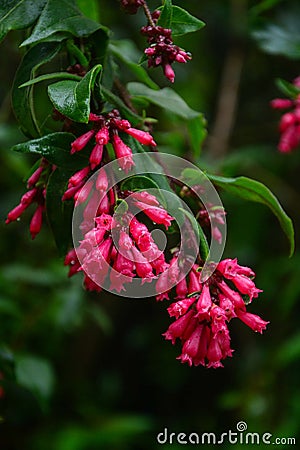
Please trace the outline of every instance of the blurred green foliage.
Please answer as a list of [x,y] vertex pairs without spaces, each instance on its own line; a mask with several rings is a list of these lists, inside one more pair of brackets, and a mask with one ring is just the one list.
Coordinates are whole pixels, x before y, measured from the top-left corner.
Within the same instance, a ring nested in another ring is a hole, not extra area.
[[[263,336],[257,336],[240,323],[231,322],[234,358],[225,361],[225,368],[213,371],[182,365],[175,359],[180,350],[164,340],[161,335],[170,323],[164,305],[151,300],[130,300],[106,294],[87,294],[82,290],[80,277],[69,279],[46,226],[33,244],[30,240],[28,225],[29,213],[19,222],[4,226],[5,215],[17,202],[24,189],[23,179],[34,160],[33,156],[14,154],[9,148],[25,139],[17,127],[10,105],[9,91],[21,54],[17,46],[26,38],[23,32],[10,32],[1,45],[0,105],[1,215],[0,332],[0,368],[5,395],[0,401],[0,448],[4,450],[148,450],[162,447],[156,442],[156,435],[166,427],[173,432],[220,432],[235,428],[238,421],[245,420],[250,431],[285,437],[299,437],[300,421],[300,396],[299,375],[300,337],[299,332],[300,254],[288,259],[286,242],[276,220],[266,208],[223,194],[224,205],[227,211],[228,233],[226,256],[239,258],[241,264],[253,267],[257,274],[257,285],[265,291],[250,309],[271,322]],[[254,31],[279,27],[278,17],[286,16],[298,3],[293,1],[215,0],[206,1],[177,0],[178,4],[206,22],[207,26],[199,34],[176,38],[176,42],[193,53],[193,61],[176,69],[176,89],[192,109],[203,111],[208,121],[209,135],[200,158],[190,146],[186,127],[180,118],[151,106],[150,115],[160,120],[155,126],[155,136],[162,150],[193,159],[203,167],[222,175],[234,176],[245,175],[264,182],[279,198],[299,229],[300,186],[299,181],[300,151],[285,156],[276,151],[278,114],[269,108],[269,101],[279,95],[274,79],[278,77],[290,81],[299,74],[299,64],[283,55],[266,55],[252,37]],[[116,38],[133,38],[141,50],[145,43],[138,31],[144,20],[142,15],[124,16],[116,2],[100,1],[89,11],[93,18],[99,13],[102,23],[111,27]],[[212,135],[216,118],[220,119],[219,100],[226,94],[238,97],[232,130],[221,154],[213,149]],[[232,54],[231,67],[239,82],[236,91],[224,82],[224,71]],[[160,72],[150,71],[156,83],[165,85]],[[124,67],[119,66],[128,80],[132,79]],[[174,444],[163,448],[180,449],[182,445]],[[160,3],[149,0],[151,8]],[[293,23],[300,20],[294,13]]]

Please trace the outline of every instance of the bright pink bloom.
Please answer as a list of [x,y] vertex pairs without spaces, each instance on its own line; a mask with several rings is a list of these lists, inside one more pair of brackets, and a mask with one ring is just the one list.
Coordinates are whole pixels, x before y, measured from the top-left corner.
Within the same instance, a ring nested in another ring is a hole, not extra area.
[[258,296],[258,294],[263,291],[259,289],[255,286],[254,282],[247,277],[243,275],[239,275],[237,274],[236,276],[232,278],[232,281],[238,290],[243,294],[245,294],[249,296],[251,302],[253,298],[259,297]]
[[191,271],[189,274],[188,293],[191,294],[196,293],[201,291],[200,277],[200,273],[196,272],[195,270],[191,270]]
[[196,301],[196,297],[191,297],[179,301],[175,303],[171,304],[171,306],[167,309],[170,316],[170,317],[174,316],[177,319],[181,316],[187,312],[191,305],[193,305]]
[[106,171],[102,168],[99,172],[96,182],[96,189],[101,192],[106,192],[108,188],[108,179],[106,173]]
[[75,192],[74,197],[75,202],[76,202],[79,204],[84,203],[87,199],[92,189],[93,185],[94,184],[90,181],[87,181],[87,182],[83,184],[82,188],[80,188]]
[[265,321],[262,319],[257,315],[244,311],[238,310],[237,313],[238,318],[241,320],[248,326],[256,332],[262,333],[262,332],[266,327],[269,322]]
[[27,184],[28,188],[32,188],[39,180],[41,175],[44,170],[44,168],[43,166],[39,166],[35,171],[29,178],[27,181]]
[[292,107],[293,105],[293,101],[289,99],[276,98],[271,101],[270,104],[273,109],[287,109]]
[[105,126],[104,125],[96,134],[95,139],[97,143],[98,144],[102,145],[106,145],[109,141],[109,129]]
[[23,213],[29,205],[24,204],[20,203],[20,204],[15,207],[15,208],[8,213],[7,218],[5,222],[7,224],[18,219]]
[[197,355],[200,343],[200,341],[203,329],[203,325],[198,325],[193,332],[189,338],[185,341],[182,350],[182,354],[176,359],[180,359],[182,363],[187,362],[191,367]]
[[175,219],[167,213],[167,211],[160,207],[150,206],[146,204],[136,200],[135,205],[139,208],[154,222],[158,224],[162,224],[167,228],[171,225],[171,221]]
[[223,357],[222,350],[220,346],[217,338],[212,338],[210,341],[207,352],[207,358],[209,362],[207,366],[209,368],[214,368],[223,367],[221,360]]
[[191,310],[184,315],[176,320],[170,325],[168,329],[163,335],[164,336],[166,340],[171,340],[173,345],[174,344],[177,338],[182,338],[190,322],[193,321],[195,325],[197,321],[197,320],[194,319],[194,312]]
[[135,165],[132,158],[132,150],[122,141],[118,135],[114,134],[113,137],[113,145],[116,157],[118,160],[120,166],[126,173]]
[[140,130],[133,128],[128,128],[123,130],[134,138],[139,142],[144,145],[148,145],[155,146],[157,145],[150,133]]
[[211,298],[209,288],[207,284],[204,284],[200,295],[196,305],[196,308],[198,312],[196,317],[199,317],[199,320],[208,320],[210,316],[209,312],[213,304]]
[[142,202],[148,205],[153,206],[159,206],[159,202],[155,196],[145,191],[138,191],[131,194],[130,199],[131,199]]
[[99,144],[97,143],[94,147],[90,155],[89,160],[92,171],[93,170],[101,163],[103,154],[103,144]]
[[174,83],[175,78],[175,74],[173,69],[172,68],[170,64],[165,64],[163,67],[164,74],[168,80],[172,83]]
[[255,277],[255,274],[252,269],[249,268],[244,266],[240,266],[237,262],[237,261],[236,257],[235,259],[225,259],[220,262],[217,266],[217,270],[226,278],[229,279],[233,279],[237,274],[239,275],[243,275],[249,277]]
[[178,282],[178,283],[176,286],[176,299],[181,299],[186,298],[186,297],[188,294],[188,290],[186,278],[182,278],[182,280]]
[[73,154],[83,149],[88,143],[92,138],[94,136],[95,132],[94,130],[91,130],[80,136],[72,142],[71,147],[71,154]]
[[70,178],[68,182],[68,187],[76,186],[80,185],[90,172],[90,167],[88,166],[82,169],[77,172],[71,177]]
[[244,301],[240,294],[237,292],[233,290],[226,284],[224,280],[218,282],[218,286],[224,295],[233,303],[235,311],[238,309],[239,310],[246,310],[246,306]]
[[282,133],[288,129],[293,125],[296,123],[297,119],[294,113],[293,112],[289,112],[289,113],[284,114],[281,118],[279,125],[279,129],[281,133]]
[[35,212],[32,217],[30,224],[30,232],[33,240],[40,231],[42,226],[42,218],[44,209],[44,205],[40,204],[37,208]]

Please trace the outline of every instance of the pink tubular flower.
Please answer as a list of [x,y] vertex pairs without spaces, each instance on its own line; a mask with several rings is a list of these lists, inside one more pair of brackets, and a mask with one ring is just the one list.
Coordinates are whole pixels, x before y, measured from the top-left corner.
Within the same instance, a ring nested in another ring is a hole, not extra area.
[[150,133],[130,127],[131,128],[124,129],[124,130],[127,134],[132,136],[134,138],[139,142],[144,145],[148,145],[155,146],[157,145]]
[[134,200],[140,201],[147,204],[147,205],[154,206],[159,206],[159,202],[155,196],[145,191],[138,191],[131,194],[130,198]]
[[97,144],[102,145],[106,145],[109,141],[109,129],[105,126],[104,125],[96,134],[95,139],[97,143]]
[[71,154],[73,154],[83,149],[88,143],[92,138],[94,136],[95,132],[94,130],[91,130],[80,136],[72,142],[71,147]]
[[132,158],[132,151],[121,139],[118,135],[114,134],[113,137],[113,145],[116,157],[118,160],[120,166],[127,174],[134,165],[135,165]]
[[40,204],[39,204],[31,220],[30,225],[30,232],[33,240],[40,231],[42,226],[42,217],[44,209],[44,205]]
[[77,186],[82,183],[87,176],[90,172],[90,167],[88,166],[84,168],[75,173],[73,176],[71,176],[68,182],[68,187]]
[[162,224],[167,228],[171,225],[171,221],[175,219],[174,218],[168,214],[166,210],[165,210],[161,207],[150,206],[146,204],[136,200],[135,205],[139,208],[154,222],[158,224]]
[[101,192],[106,192],[108,188],[108,180],[106,172],[104,169],[101,169],[98,175],[96,182],[96,189]]
[[42,165],[36,169],[32,175],[28,178],[27,182],[27,186],[28,188],[32,188],[39,180],[44,169],[43,165]]
[[163,69],[165,77],[172,83],[174,83],[175,79],[175,75],[174,71],[169,63],[163,65]]
[[103,154],[103,144],[96,144],[93,149],[90,155],[89,160],[92,171],[93,170],[101,163]]
[[269,322],[262,319],[258,316],[254,314],[247,312],[239,310],[238,309],[237,314],[238,318],[244,322],[249,327],[256,332],[262,333],[262,332],[266,327]]

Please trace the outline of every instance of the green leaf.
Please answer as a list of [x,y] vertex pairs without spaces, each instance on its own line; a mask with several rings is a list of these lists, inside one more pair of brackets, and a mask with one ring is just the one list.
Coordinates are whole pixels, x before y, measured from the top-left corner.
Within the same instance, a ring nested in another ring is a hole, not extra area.
[[67,201],[62,202],[62,197],[67,188],[67,184],[72,172],[57,168],[51,175],[47,184],[46,203],[47,217],[60,255],[62,256],[66,254],[66,252],[70,246],[72,231],[72,224],[73,202]]
[[84,15],[91,19],[98,22],[100,13],[99,8],[99,3],[95,0],[77,0],[77,3],[79,8]]
[[253,32],[253,36],[264,51],[271,54],[280,54],[291,59],[300,59],[300,7],[295,8],[290,8],[279,16],[278,17],[275,23],[269,23],[263,28]]
[[35,75],[40,66],[52,60],[57,54],[61,48],[60,44],[54,43],[43,43],[35,46],[28,51],[24,56],[16,73],[12,89],[12,103],[15,115],[20,124],[22,130],[27,136],[36,137],[40,135],[39,126],[36,117],[33,102],[33,87],[29,86],[23,89],[19,89],[20,85],[35,77]]
[[72,120],[79,122],[88,123],[90,111],[90,106],[91,92],[93,89],[97,76],[102,68],[102,65],[96,65],[85,75],[80,82],[73,81],[71,80],[61,81],[48,86],[48,93],[51,101],[56,109],[61,113]]
[[39,76],[24,83],[19,86],[19,88],[22,88],[30,86],[38,83],[44,81],[51,80],[55,78],[65,79],[69,79],[79,81],[82,79],[81,77],[67,72],[53,72],[55,73],[46,74]]
[[255,180],[246,177],[228,178],[207,174],[205,175],[216,185],[235,195],[247,200],[261,203],[269,207],[274,214],[278,219],[280,224],[290,243],[290,256],[292,256],[294,252],[294,230],[292,221],[286,213],[273,193],[263,184]]
[[158,85],[150,78],[147,72],[139,63],[139,54],[135,46],[132,41],[128,40],[119,40],[114,42],[110,44],[109,48],[112,54],[117,58],[125,65],[127,66],[129,70],[133,73],[140,82],[145,83],[149,87],[153,89],[159,89]]
[[13,0],[7,1],[0,1],[0,42],[10,30],[18,30],[26,28],[30,26],[34,23],[41,13],[45,5],[47,0]]
[[182,98],[172,89],[168,87],[158,90],[151,89],[144,84],[136,82],[128,83],[127,87],[131,95],[138,98],[144,99],[156,105],[173,113],[186,120],[190,120],[200,116],[202,114],[190,108]]
[[86,37],[93,33],[100,28],[105,28],[96,22],[86,17],[84,17],[72,0],[48,0],[30,37],[25,40],[20,46],[24,46],[45,40],[60,41],[71,36],[82,37]]
[[41,138],[15,145],[12,150],[22,153],[30,153],[43,156],[53,164],[54,164],[65,169],[74,170],[82,168],[88,164],[88,159],[80,151],[73,155],[70,154],[71,144],[75,138],[73,134],[62,132],[58,132],[47,135]]
[[277,78],[275,81],[277,86],[281,92],[287,96],[292,98],[296,98],[300,93],[300,88],[298,88],[294,85],[281,78]]
[[47,360],[30,355],[24,355],[16,357],[16,378],[18,383],[32,392],[43,405],[53,393],[55,378],[52,367]]
[[161,13],[158,20],[157,25],[162,27],[170,29],[172,26],[172,15],[173,13],[172,0],[164,0],[164,2],[163,6],[161,10]]
[[178,6],[173,6],[171,24],[170,28],[172,29],[172,36],[176,36],[183,35],[188,33],[195,32],[201,29],[205,26],[205,23],[199,19],[191,15],[190,13]]

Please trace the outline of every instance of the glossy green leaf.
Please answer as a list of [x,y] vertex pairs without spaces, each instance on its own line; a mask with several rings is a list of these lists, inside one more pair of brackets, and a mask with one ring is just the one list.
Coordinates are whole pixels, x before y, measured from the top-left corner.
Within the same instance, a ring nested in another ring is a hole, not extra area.
[[46,74],[39,76],[24,83],[19,86],[19,88],[22,88],[30,86],[38,83],[44,81],[52,80],[56,78],[63,79],[69,79],[77,81],[81,81],[81,77],[78,76],[67,72],[53,72],[55,73]]
[[16,73],[12,89],[12,103],[15,115],[20,124],[22,130],[27,136],[36,137],[40,135],[39,125],[37,120],[33,102],[33,86],[29,86],[23,89],[19,89],[20,85],[35,77],[35,75],[40,66],[52,60],[58,53],[61,47],[59,43],[43,43],[35,46],[26,53]]
[[265,52],[273,54],[279,54],[292,59],[300,59],[300,7],[295,8],[290,8],[285,12],[277,17],[276,22],[269,23],[263,28],[253,32],[253,37],[257,40],[258,44]]
[[96,0],[77,0],[77,4],[82,13],[89,18],[95,21],[98,21],[100,13],[99,8],[99,2]]
[[10,30],[18,30],[26,28],[30,26],[34,23],[41,13],[45,5],[47,0],[16,0],[4,1],[4,0],[0,2],[0,42]]
[[75,138],[73,134],[61,132],[45,135],[44,137],[18,144],[11,149],[21,153],[30,153],[43,156],[53,164],[66,169],[74,170],[79,169],[88,164],[88,159],[80,151],[73,155],[70,154],[71,144]]
[[195,32],[201,29],[205,26],[204,22],[192,15],[187,11],[178,6],[173,6],[171,25],[172,32],[172,36],[176,36],[183,35],[188,33]]
[[144,84],[136,82],[132,82],[127,85],[128,90],[133,97],[141,98],[146,100],[156,105],[173,113],[186,120],[190,120],[200,116],[200,113],[190,108],[184,100],[172,89],[168,87],[158,90],[151,89]]
[[280,78],[275,79],[277,87],[281,90],[280,91],[287,96],[292,98],[296,98],[300,93],[300,88],[297,88],[294,84],[287,82],[287,81]]
[[168,29],[172,27],[172,17],[173,13],[172,0],[164,0],[164,3],[162,8],[161,9],[161,13],[158,20],[157,25]]
[[96,65],[85,75],[80,82],[78,82],[71,80],[61,81],[48,86],[48,92],[50,99],[54,106],[59,112],[72,120],[79,122],[88,123],[90,111],[90,103],[91,95],[97,76],[102,68],[102,65]]
[[207,135],[206,122],[205,117],[201,114],[197,117],[191,120],[189,120],[187,124],[190,138],[190,140],[193,152],[195,158],[198,158],[201,152],[202,144]]
[[147,72],[139,63],[139,53],[136,48],[132,41],[128,40],[121,40],[112,42],[109,47],[113,55],[121,61],[136,77],[140,82],[145,83],[149,87],[153,89],[158,89],[158,85],[150,78]]
[[280,224],[290,243],[290,256],[292,256],[294,249],[294,230],[292,221],[286,213],[273,193],[262,183],[246,177],[228,178],[207,174],[205,175],[216,185],[235,195],[247,200],[261,203],[269,207],[274,214],[278,219]]
[[20,46],[25,46],[30,44],[37,43],[44,40],[59,41],[71,36],[82,37],[86,37],[93,33],[98,29],[103,27],[98,23],[88,18],[83,16],[73,0],[48,0],[31,35]]
[[62,202],[62,197],[67,188],[68,181],[73,172],[58,168],[51,174],[47,185],[46,204],[47,218],[55,240],[59,253],[61,256],[65,255],[71,243],[72,228],[72,224],[73,202],[67,201]]

